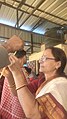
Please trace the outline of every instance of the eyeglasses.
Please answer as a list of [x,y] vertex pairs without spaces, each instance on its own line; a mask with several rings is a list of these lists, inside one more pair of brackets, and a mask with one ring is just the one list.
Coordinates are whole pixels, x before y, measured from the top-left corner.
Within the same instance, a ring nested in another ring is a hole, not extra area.
[[50,58],[43,55],[39,60],[39,62],[43,62],[47,60],[57,60],[54,58]]

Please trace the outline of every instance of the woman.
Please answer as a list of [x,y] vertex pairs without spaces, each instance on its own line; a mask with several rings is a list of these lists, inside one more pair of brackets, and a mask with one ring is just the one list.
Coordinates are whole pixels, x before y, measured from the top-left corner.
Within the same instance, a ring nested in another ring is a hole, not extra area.
[[10,60],[11,64],[9,67],[10,70],[13,76],[15,83],[17,93],[18,97],[18,98],[23,109],[27,118],[32,119],[67,119],[67,91],[66,93],[67,87],[67,79],[63,71],[65,71],[64,70],[66,63],[66,56],[63,50],[59,49],[60,48],[50,47],[52,48],[47,48],[44,52],[42,57],[41,58],[39,62],[40,62],[40,67],[42,72],[44,73],[46,81],[45,80],[37,91],[36,96],[36,97],[32,94],[28,88],[27,83],[25,79],[24,74],[22,77],[22,72],[19,65],[18,59],[14,56],[10,56]]

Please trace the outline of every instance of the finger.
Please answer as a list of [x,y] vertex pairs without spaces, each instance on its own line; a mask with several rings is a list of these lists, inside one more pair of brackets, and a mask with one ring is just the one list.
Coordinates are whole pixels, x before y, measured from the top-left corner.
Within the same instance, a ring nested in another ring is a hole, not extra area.
[[14,55],[10,55],[9,58],[9,59],[11,63],[11,64],[17,62],[18,60]]

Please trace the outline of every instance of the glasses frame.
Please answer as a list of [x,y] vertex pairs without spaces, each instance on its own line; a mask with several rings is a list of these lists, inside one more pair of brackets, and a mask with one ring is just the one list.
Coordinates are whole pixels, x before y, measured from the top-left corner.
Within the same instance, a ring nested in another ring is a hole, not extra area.
[[49,59],[50,60],[57,60],[55,58],[51,58],[50,56],[50,58],[45,56],[42,56],[39,60],[39,62],[43,62]]

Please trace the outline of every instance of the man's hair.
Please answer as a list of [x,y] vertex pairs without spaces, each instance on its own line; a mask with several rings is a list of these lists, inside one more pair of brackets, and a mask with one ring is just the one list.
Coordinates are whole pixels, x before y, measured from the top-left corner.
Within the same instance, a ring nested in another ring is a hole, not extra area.
[[25,56],[26,56],[26,51],[24,50],[18,50],[15,55],[17,58],[21,58]]

